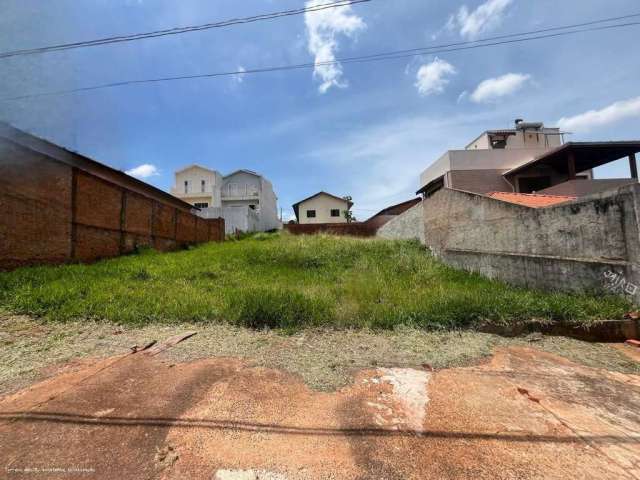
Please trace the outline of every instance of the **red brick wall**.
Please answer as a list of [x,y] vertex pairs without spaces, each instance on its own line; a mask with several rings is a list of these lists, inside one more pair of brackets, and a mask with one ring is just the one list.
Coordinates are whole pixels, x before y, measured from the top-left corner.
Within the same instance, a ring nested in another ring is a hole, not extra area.
[[225,228],[224,219],[209,219],[207,221],[209,229],[209,234],[208,241],[222,241],[225,237]]
[[75,218],[74,222],[81,225],[92,226],[105,229],[120,230],[123,198],[123,190],[115,185],[103,180],[85,173],[77,170],[75,184]]
[[18,146],[2,142],[0,146],[0,268],[13,268],[27,263],[62,262],[68,259],[71,253],[71,207],[72,175],[71,168],[62,164],[51,162],[45,157]]
[[131,192],[127,192],[125,196],[124,221],[124,231],[150,237],[152,236],[153,200]]
[[184,211],[177,211],[176,232],[176,240],[180,243],[195,243],[196,239],[196,217]]
[[176,209],[158,202],[154,202],[154,208],[155,210],[153,218],[153,228],[154,236],[169,239],[175,239],[176,227],[175,213]]
[[83,262],[89,262],[104,258],[117,256],[125,252],[121,252],[121,232],[114,230],[107,230],[96,227],[90,227],[82,225],[75,225],[74,251],[73,256],[68,259]]
[[163,251],[169,251],[189,244],[224,240],[224,219],[205,220],[157,199],[150,198],[5,140],[0,140],[0,269],[9,269],[27,265],[76,261],[87,262],[131,252],[141,246],[150,246]]
[[197,218],[196,229],[196,242],[201,243],[207,242],[209,238],[209,227],[206,219]]
[[310,234],[325,233],[329,234],[351,236],[370,237],[375,236],[376,230],[377,229],[365,223],[355,222],[357,223],[348,223],[332,224],[328,223],[316,224],[286,224],[284,229],[295,235]]

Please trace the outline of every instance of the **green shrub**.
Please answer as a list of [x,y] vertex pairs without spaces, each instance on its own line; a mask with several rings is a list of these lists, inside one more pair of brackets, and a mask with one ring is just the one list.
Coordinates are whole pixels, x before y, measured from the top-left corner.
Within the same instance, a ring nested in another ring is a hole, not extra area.
[[262,288],[244,290],[233,294],[230,299],[227,316],[236,323],[253,329],[270,328],[294,329],[301,327],[317,326],[332,323],[333,315],[329,302],[291,290]]

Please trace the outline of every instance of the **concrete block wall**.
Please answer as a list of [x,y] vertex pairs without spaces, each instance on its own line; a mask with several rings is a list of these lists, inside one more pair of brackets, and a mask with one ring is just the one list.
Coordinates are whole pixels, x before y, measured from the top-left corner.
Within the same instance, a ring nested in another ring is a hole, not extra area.
[[[450,265],[523,286],[552,290],[606,292],[609,285],[607,274],[614,272],[627,282],[640,287],[640,232],[638,221],[640,213],[640,185],[634,184],[553,207],[534,209],[501,201],[480,195],[449,189],[440,190],[423,202],[425,238],[426,245],[438,256]],[[640,288],[633,295],[635,301],[640,300]]]
[[377,236],[386,239],[405,239],[403,240],[416,239],[425,244],[423,210],[423,203],[418,203],[401,214],[394,216],[377,230]]
[[0,145],[0,269],[10,269],[26,265],[63,263],[72,261],[88,262],[129,253],[141,246],[148,246],[163,251],[171,250],[187,245],[224,239],[224,219],[202,219],[159,198],[149,197],[14,143],[1,140]]

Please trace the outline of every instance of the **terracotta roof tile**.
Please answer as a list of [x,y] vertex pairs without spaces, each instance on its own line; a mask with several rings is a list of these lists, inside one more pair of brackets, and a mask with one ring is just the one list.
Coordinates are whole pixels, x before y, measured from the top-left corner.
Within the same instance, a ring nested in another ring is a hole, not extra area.
[[536,194],[529,194],[506,192],[490,192],[486,196],[499,200],[534,208],[546,207],[576,199],[578,197],[572,196],[548,195]]

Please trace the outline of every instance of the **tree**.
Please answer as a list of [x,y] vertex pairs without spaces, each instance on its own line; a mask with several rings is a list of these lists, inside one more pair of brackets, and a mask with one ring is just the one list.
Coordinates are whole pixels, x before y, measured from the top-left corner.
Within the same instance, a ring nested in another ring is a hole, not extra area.
[[[356,221],[356,217],[355,217],[350,209],[348,209],[343,211],[343,214],[348,224]],[[348,204],[352,202],[352,197],[350,196],[345,196],[342,198],[348,202]]]

